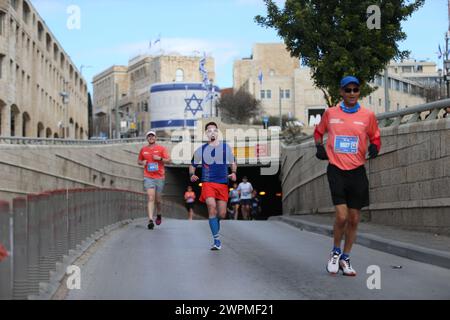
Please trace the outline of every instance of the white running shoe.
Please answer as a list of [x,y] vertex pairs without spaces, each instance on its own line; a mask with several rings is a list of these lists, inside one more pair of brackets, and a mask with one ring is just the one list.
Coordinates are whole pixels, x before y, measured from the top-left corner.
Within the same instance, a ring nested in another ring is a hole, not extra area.
[[353,268],[350,262],[350,259],[346,260],[340,260],[339,262],[339,266],[345,276],[356,276],[356,272]]
[[330,258],[328,262],[327,268],[326,268],[328,273],[333,274],[337,274],[339,271],[339,260],[341,256],[341,255],[336,252],[332,252],[330,256]]

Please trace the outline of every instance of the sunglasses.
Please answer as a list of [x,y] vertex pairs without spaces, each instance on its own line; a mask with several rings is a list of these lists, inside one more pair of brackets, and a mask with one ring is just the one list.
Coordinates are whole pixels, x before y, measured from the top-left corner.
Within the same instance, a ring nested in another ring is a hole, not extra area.
[[349,88],[345,88],[344,91],[346,93],[353,93],[351,92],[355,93],[359,93],[360,91],[360,89],[358,88],[352,88],[354,89]]

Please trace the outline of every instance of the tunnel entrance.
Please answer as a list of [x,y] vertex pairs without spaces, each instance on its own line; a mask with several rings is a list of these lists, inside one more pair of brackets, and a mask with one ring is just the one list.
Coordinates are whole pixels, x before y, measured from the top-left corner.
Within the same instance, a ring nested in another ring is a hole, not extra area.
[[[272,216],[282,215],[282,190],[279,174],[267,176],[269,175],[260,176],[261,168],[250,166],[238,166],[238,172],[237,183],[239,184],[244,176],[247,176],[249,181],[257,192],[261,200],[261,206],[262,212],[255,218],[258,220],[265,220]],[[197,196],[195,211],[206,218],[207,216],[206,206],[198,201],[201,193],[201,187],[199,182],[192,184],[189,183],[189,177],[188,168],[173,167],[169,167],[167,172],[166,183],[165,196],[172,198],[177,202],[182,201],[184,193],[188,185],[191,185]],[[201,176],[201,169],[197,169],[197,175]],[[229,188],[232,188],[233,182],[229,181]]]

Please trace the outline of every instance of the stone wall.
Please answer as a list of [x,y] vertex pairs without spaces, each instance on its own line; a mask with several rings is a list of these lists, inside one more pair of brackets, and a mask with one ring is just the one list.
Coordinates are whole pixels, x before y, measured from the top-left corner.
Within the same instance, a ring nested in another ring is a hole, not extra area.
[[[450,235],[450,119],[440,119],[433,121],[428,121],[382,129],[382,150],[379,157],[368,162],[366,166],[370,182],[371,206],[363,211],[371,222],[414,230],[427,231]],[[283,148],[282,164],[283,214],[298,214],[329,213],[334,211],[331,199],[326,173],[327,162],[316,160],[315,155],[315,148],[312,140],[297,146]]]

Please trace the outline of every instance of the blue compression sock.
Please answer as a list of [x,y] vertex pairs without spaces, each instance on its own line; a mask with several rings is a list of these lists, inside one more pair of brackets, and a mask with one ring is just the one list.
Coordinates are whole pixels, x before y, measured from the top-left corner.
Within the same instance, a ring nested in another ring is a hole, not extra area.
[[218,218],[217,217],[215,218],[210,218],[209,221],[210,228],[214,239],[217,240],[219,239],[219,234],[220,226]]

